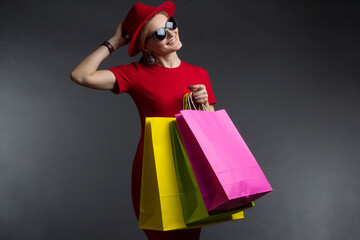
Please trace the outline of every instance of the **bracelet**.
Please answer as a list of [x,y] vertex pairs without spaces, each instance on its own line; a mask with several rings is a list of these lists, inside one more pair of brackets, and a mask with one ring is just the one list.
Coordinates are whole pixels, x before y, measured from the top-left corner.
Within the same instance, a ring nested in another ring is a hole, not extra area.
[[101,45],[102,47],[102,45],[107,47],[110,53],[109,55],[110,55],[115,51],[113,46],[108,41],[104,41]]

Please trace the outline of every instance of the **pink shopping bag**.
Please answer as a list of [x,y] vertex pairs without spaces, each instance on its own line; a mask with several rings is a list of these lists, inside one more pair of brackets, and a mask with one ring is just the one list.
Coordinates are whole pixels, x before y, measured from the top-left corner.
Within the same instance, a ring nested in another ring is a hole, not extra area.
[[248,204],[273,190],[270,185],[254,157],[231,120],[225,110],[221,110],[213,112],[192,110],[183,110],[175,116],[177,121],[182,138],[201,193],[207,210],[212,211],[231,209]]

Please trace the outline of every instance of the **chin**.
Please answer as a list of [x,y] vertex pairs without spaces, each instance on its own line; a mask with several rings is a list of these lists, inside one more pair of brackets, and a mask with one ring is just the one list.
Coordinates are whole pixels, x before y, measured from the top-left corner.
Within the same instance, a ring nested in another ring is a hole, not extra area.
[[179,41],[176,47],[176,51],[180,50],[182,46],[182,43]]
[[[166,45],[167,48],[172,49],[180,49],[182,45],[182,44],[178,36],[177,35],[174,39],[174,40],[167,44]],[[173,42],[172,44],[171,42]]]
[[182,44],[179,38],[177,36],[176,42],[174,46],[172,46],[175,50],[176,48],[176,51],[180,49],[182,46]]

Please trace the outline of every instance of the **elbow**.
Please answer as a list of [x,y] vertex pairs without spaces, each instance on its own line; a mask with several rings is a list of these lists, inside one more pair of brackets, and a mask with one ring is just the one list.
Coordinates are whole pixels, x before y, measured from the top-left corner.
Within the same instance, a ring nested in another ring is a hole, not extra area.
[[82,85],[82,78],[79,76],[80,75],[75,72],[77,71],[72,71],[70,74],[70,79],[74,82],[80,85]]

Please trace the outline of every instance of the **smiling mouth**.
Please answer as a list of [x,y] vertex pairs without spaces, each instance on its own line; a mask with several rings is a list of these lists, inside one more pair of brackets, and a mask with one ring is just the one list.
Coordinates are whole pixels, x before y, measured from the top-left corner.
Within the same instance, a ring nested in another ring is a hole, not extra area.
[[176,38],[175,38],[168,43],[166,44],[169,45],[173,44],[176,40]]

